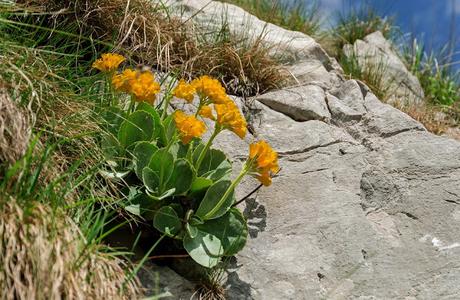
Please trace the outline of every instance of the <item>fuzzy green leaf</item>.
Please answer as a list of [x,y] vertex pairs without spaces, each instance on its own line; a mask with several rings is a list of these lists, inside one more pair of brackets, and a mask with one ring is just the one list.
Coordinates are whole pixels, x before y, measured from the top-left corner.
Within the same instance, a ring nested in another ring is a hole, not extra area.
[[138,178],[142,180],[142,170],[147,166],[148,166],[153,155],[158,149],[158,147],[152,143],[151,142],[147,142],[143,141],[145,142],[139,142],[135,147],[133,152],[134,158],[135,172],[138,177]]
[[118,133],[118,138],[122,146],[126,148],[132,145],[136,142],[143,141],[150,141],[152,137],[154,130],[155,125],[152,116],[148,113],[144,111],[136,111],[129,116],[121,125],[120,129]]
[[152,117],[154,121],[155,127],[154,125],[153,140],[155,140],[160,139],[160,141],[163,134],[164,134],[164,130],[165,130],[158,112],[154,107],[149,104],[145,102],[140,102],[137,107],[137,111],[144,111],[150,114]]
[[195,177],[195,173],[191,165],[187,160],[183,159],[179,159],[174,162],[174,166],[173,171],[171,175],[167,184],[168,188],[175,188],[175,195],[180,195],[186,193],[190,188]]
[[209,179],[201,177],[196,177],[192,184],[191,188],[191,192],[199,192],[204,190],[211,186],[213,182],[211,179]]
[[219,217],[225,214],[230,208],[234,201],[234,191],[231,191],[219,208],[215,206],[222,198],[232,183],[230,180],[220,180],[212,185],[207,191],[196,213],[197,216],[204,220],[214,219]]
[[167,184],[171,175],[173,171],[174,163],[174,159],[172,154],[167,151],[168,150],[164,148],[155,152],[151,158],[149,165],[149,168],[154,172],[155,172],[158,177],[158,194],[162,194],[168,189]]
[[158,174],[148,167],[145,167],[142,172],[142,178],[143,182],[147,189],[150,193],[157,193],[160,184],[160,180]]
[[241,213],[237,208],[232,208],[226,214],[219,218],[211,220],[209,220],[202,224],[197,226],[200,231],[208,233],[218,238],[221,242],[225,256],[230,256],[234,255],[242,249],[245,245],[247,240],[248,232],[247,224],[245,219]]
[[222,245],[220,241],[217,237],[207,233],[198,230],[193,238],[188,235],[184,235],[183,243],[184,247],[189,254],[192,258],[194,260],[201,265],[209,268],[213,267],[219,263],[220,259],[224,252]]
[[156,213],[153,222],[154,227],[161,232],[166,234],[170,236],[173,236],[178,233],[181,229],[182,224],[176,212],[172,207],[168,206],[162,206]]

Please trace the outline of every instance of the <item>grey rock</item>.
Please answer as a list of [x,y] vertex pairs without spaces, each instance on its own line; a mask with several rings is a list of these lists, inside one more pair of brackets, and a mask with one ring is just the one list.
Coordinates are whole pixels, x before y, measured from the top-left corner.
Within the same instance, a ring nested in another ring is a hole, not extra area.
[[405,65],[389,41],[384,38],[381,32],[377,31],[367,36],[362,40],[358,40],[352,45],[346,45],[344,48],[344,54],[350,58],[356,58],[361,67],[365,69],[371,69],[375,72],[380,72],[383,74],[382,78],[385,86],[388,90],[387,92],[390,96],[388,101],[393,102],[399,102],[404,104],[421,103],[424,97],[424,93],[419,81],[415,76],[408,71]]
[[297,121],[320,120],[329,120],[331,116],[326,105],[324,90],[320,87],[313,85],[307,85],[293,88],[289,88],[267,93],[256,97],[255,99],[275,110],[281,112]]
[[[246,113],[252,134],[243,142],[230,133],[219,141],[219,146],[230,153],[234,160],[243,160],[247,152],[247,146],[254,139],[266,139],[278,152],[282,170],[274,179],[270,187],[261,189],[240,206],[248,221],[250,237],[246,247],[230,261],[225,285],[228,299],[460,299],[460,142],[428,133],[423,126],[402,112],[382,102],[362,83],[354,80],[344,81],[325,65],[320,55],[311,55],[307,59],[316,61],[311,65],[320,67],[313,77],[299,80],[300,85],[307,83],[305,87],[288,88],[261,96],[251,103],[241,103],[241,108]],[[237,196],[242,197],[254,189],[259,183],[250,177],[238,187]],[[369,37],[359,45],[368,46],[380,41],[378,34]],[[304,48],[300,38],[297,49],[314,49],[310,40],[304,39]],[[384,46],[371,46],[379,53],[386,53],[388,49]],[[318,100],[307,101],[313,93]],[[299,70],[297,74],[308,74]],[[394,63],[396,69],[402,66]]]
[[255,103],[251,110],[252,114],[251,121],[251,125],[255,132],[256,138],[265,140],[273,146],[278,151],[281,156],[305,152],[313,148],[322,147],[326,145],[341,142],[350,142],[352,139],[347,132],[341,129],[323,122],[315,120],[304,122],[298,122],[279,112],[273,110],[261,103]]
[[158,299],[168,299],[187,300],[192,299],[196,290],[195,285],[169,268],[164,266],[159,266],[150,262],[146,262],[140,270],[138,274],[138,277],[144,288],[144,295],[148,297],[151,296],[162,296]]
[[319,60],[311,59],[297,62],[287,67],[287,72],[291,75],[288,79],[287,85],[308,85],[306,84],[315,85],[321,87],[325,89],[330,89],[337,86],[341,83],[340,72],[333,71],[329,72]]

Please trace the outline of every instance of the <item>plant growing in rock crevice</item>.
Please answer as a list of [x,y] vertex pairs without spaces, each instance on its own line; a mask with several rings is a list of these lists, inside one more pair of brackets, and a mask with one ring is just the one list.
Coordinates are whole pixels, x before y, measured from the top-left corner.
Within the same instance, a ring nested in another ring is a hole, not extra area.
[[[271,178],[278,170],[277,153],[263,140],[250,145],[249,156],[235,180],[231,179],[232,164],[221,150],[211,148],[213,141],[223,130],[229,130],[242,139],[247,135],[246,122],[235,103],[229,98],[221,84],[217,80],[207,76],[201,76],[188,83],[182,79],[172,92],[168,91],[155,106],[156,97],[161,88],[150,71],[126,69],[119,73],[115,70],[124,58],[115,54],[107,54],[94,63],[94,67],[104,72],[111,81],[112,88],[119,92],[130,95],[129,105],[125,107],[116,105],[122,97],[116,97],[105,113],[105,128],[107,133],[102,142],[107,158],[107,169],[101,172],[107,177],[124,181],[127,185],[127,201],[126,210],[153,222],[153,227],[161,233],[161,238],[168,237],[182,241],[183,247],[196,262],[206,267],[213,267],[225,256],[233,256],[245,246],[248,231],[246,221],[240,211],[232,205],[235,203],[234,191],[244,176],[249,175],[255,177],[267,186],[271,184]],[[192,105],[194,98],[198,99],[195,114],[189,115],[179,110],[168,113],[169,103],[173,96],[183,99]],[[210,138],[205,144],[201,138],[207,129],[206,121],[214,127]]]

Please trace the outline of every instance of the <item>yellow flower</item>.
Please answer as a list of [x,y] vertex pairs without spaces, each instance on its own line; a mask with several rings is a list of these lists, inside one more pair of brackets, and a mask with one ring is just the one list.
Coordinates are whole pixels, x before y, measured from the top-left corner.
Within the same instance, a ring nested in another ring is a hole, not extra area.
[[278,160],[278,155],[271,147],[267,142],[263,141],[259,141],[250,145],[249,154],[249,159],[252,160],[251,172],[255,173],[255,177],[264,185],[267,186],[271,184],[271,177],[279,171]]
[[125,59],[122,55],[111,53],[106,53],[101,55],[102,57],[96,60],[92,65],[92,67],[99,70],[103,72],[112,72],[116,70],[119,66]]
[[160,91],[160,87],[159,83],[155,81],[155,78],[152,72],[148,71],[137,71],[136,76],[129,80],[129,92],[135,96],[136,101],[144,101],[152,104],[155,100],[156,96]]
[[203,105],[199,111],[198,114],[204,118],[209,118],[207,119],[215,120],[215,118],[212,112],[212,108],[208,105]]
[[223,104],[219,104],[215,105],[215,108],[217,116],[217,123],[224,127],[224,128],[228,129],[232,131],[236,134],[242,139],[244,138],[247,132],[247,125],[246,121],[244,117],[240,112],[236,104],[232,100],[228,98],[228,100]]
[[114,74],[112,78],[112,84],[116,90],[123,92],[129,92],[130,90],[130,82],[136,78],[136,71],[135,71],[131,69],[125,69],[122,73]]
[[196,90],[194,86],[185,82],[185,80],[181,79],[178,84],[175,88],[173,92],[173,96],[183,99],[190,103],[193,101]]
[[222,104],[228,100],[228,97],[224,88],[219,81],[215,79],[205,75],[193,80],[190,84],[196,91],[201,97],[206,97],[214,103],[217,104]]
[[179,110],[174,113],[174,120],[177,128],[180,133],[180,137],[183,144],[188,144],[193,138],[202,136],[206,130],[206,127],[204,123],[193,116],[187,115]]

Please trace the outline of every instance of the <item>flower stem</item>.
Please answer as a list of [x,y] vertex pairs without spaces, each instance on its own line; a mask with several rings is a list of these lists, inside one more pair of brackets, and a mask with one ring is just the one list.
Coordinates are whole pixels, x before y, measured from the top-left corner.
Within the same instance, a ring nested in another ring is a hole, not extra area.
[[167,114],[167,109],[172,98],[172,95],[171,94],[167,94],[169,95],[165,96],[164,102],[164,106],[163,111],[161,117],[162,121],[163,120],[166,118]]
[[205,217],[214,215],[221,207],[225,202],[226,200],[234,190],[236,187],[240,182],[244,176],[248,173],[250,169],[247,164],[248,163],[245,163],[239,175],[238,176],[232,183],[226,191],[222,197],[214,207],[207,213]]
[[130,103],[128,110],[129,113],[132,113],[134,111],[135,101],[134,96],[131,96]]
[[195,169],[198,171],[205,156],[207,152],[211,146],[213,141],[217,135],[221,132],[222,128],[219,124],[216,123],[214,132],[208,141],[204,148],[201,152],[196,164]]

